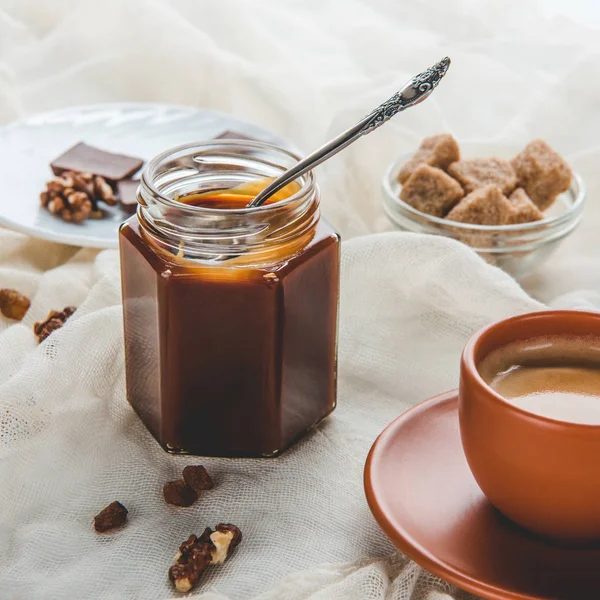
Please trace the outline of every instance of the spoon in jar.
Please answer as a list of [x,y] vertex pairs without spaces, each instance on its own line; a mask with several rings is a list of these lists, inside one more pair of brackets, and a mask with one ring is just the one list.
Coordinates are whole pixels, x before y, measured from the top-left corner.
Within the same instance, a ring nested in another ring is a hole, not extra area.
[[445,75],[451,62],[449,58],[445,57],[436,64],[414,77],[389,99],[379,106],[353,126],[315,151],[279,176],[263,189],[247,204],[247,208],[259,207],[270,197],[303,174],[319,165],[351,144],[359,138],[371,132],[386,122],[396,114],[421,102],[429,96]]

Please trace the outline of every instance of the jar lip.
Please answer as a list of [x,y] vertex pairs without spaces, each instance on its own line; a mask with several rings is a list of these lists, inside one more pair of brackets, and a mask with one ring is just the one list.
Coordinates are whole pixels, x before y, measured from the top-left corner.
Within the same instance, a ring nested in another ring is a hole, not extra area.
[[170,156],[186,150],[199,149],[215,146],[227,148],[246,149],[256,149],[269,150],[290,157],[296,161],[301,161],[301,156],[290,150],[267,142],[250,140],[234,139],[225,140],[215,139],[198,142],[193,142],[172,147],[151,159],[143,169],[140,179],[141,185],[146,188],[157,199],[162,203],[184,209],[192,214],[202,215],[215,214],[256,214],[272,212],[286,207],[301,199],[316,188],[316,182],[312,170],[295,180],[303,180],[303,184],[299,190],[284,200],[271,204],[262,205],[257,207],[234,209],[223,209],[183,204],[166,195],[162,194],[153,183],[151,175],[160,165],[164,161],[168,160]]

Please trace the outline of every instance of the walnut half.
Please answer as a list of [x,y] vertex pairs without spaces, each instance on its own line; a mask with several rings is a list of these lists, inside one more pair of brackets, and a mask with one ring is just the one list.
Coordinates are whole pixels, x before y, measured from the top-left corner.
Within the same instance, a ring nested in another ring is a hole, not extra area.
[[174,559],[175,564],[170,567],[168,575],[171,582],[178,591],[184,593],[191,591],[198,583],[207,566],[211,561],[211,556],[212,544],[210,540],[210,535],[211,531],[208,527],[203,534],[199,537],[192,535],[184,542],[180,545],[178,553]]
[[22,294],[13,289],[0,289],[0,311],[7,318],[19,321],[23,319],[30,306],[30,300]]
[[66,221],[79,223],[89,218],[98,218],[104,214],[99,208],[99,201],[111,206],[118,202],[113,189],[103,177],[86,172],[66,171],[47,182],[46,189],[40,195],[40,200],[42,207],[46,208],[50,213],[61,218]]
[[200,537],[193,535],[180,545],[178,552],[174,559],[175,564],[169,568],[169,579],[179,592],[186,593],[192,590],[199,582],[206,568],[211,564],[219,564],[224,562],[234,549],[241,542],[242,536],[240,529],[234,525],[221,523],[216,526],[214,531],[207,527]]
[[46,339],[52,332],[62,327],[68,318],[75,312],[76,308],[69,305],[59,312],[55,311],[51,311],[45,321],[34,324],[34,332],[38,339],[39,344]]
[[214,546],[212,553],[212,558],[211,562],[214,564],[222,564],[229,555],[241,541],[242,537],[241,530],[234,525],[228,524],[218,524],[215,531],[209,536]]

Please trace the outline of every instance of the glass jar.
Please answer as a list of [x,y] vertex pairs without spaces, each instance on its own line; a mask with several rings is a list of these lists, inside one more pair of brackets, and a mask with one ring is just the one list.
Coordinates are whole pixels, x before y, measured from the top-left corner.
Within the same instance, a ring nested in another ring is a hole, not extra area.
[[214,456],[276,456],[336,408],[337,315],[339,288],[339,237],[319,214],[319,189],[311,173],[298,180],[297,191],[284,200],[254,208],[228,209],[187,205],[177,199],[188,194],[229,188],[265,177],[274,177],[297,162],[298,157],[286,150],[260,142],[220,140],[177,147],[150,160],[141,178],[138,212],[121,226],[120,237],[128,400],[163,448],[170,452]]

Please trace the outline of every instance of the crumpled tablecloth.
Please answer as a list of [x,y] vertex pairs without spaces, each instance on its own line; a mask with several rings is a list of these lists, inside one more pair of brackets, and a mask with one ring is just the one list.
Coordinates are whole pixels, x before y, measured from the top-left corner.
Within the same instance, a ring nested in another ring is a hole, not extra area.
[[[34,300],[23,323],[0,322],[0,599],[165,599],[174,596],[165,575],[177,545],[190,533],[224,520],[238,524],[246,538],[231,562],[209,574],[193,597],[236,600],[435,599],[468,597],[395,552],[370,515],[362,490],[362,469],[370,444],[387,423],[414,403],[457,385],[459,352],[470,334],[488,322],[508,315],[549,306],[600,309],[599,158],[600,38],[576,1],[568,3],[577,21],[559,15],[556,3],[461,0],[408,2],[385,0],[254,1],[232,0],[57,0],[53,2],[2,0],[0,4],[0,122],[62,105],[115,100],[142,100],[193,104],[226,111],[275,130],[308,151],[391,95],[407,78],[448,53],[454,61],[447,78],[430,100],[353,146],[317,171],[323,190],[323,213],[344,236],[340,327],[339,406],[331,419],[276,461],[203,459],[220,484],[193,509],[165,507],[160,487],[194,459],[165,455],[145,430],[125,400],[118,254],[47,243],[3,230],[0,234],[0,287],[16,287]],[[455,241],[393,232],[380,207],[380,180],[387,163],[399,153],[412,150],[422,136],[448,130],[461,139],[522,143],[542,136],[567,156],[588,183],[589,197],[582,225],[539,272],[520,285]],[[117,497],[130,509],[130,525],[113,536],[97,537],[91,529],[91,516]],[[79,308],[74,318],[39,347],[31,331],[33,322],[71,303]]]

